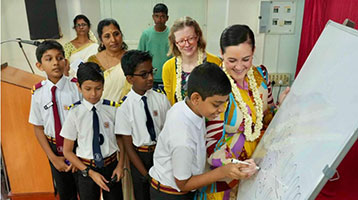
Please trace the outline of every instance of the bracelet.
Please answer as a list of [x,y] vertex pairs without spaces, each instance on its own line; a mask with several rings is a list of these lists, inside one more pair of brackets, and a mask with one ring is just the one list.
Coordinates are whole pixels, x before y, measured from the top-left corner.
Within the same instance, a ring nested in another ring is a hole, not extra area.
[[271,106],[270,109],[270,110],[272,114],[276,114],[277,110],[278,112],[278,108],[275,104],[275,106]]

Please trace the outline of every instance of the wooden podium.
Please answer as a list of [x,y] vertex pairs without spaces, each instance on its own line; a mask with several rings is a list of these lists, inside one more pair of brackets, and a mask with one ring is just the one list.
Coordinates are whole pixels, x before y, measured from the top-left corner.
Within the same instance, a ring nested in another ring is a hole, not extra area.
[[1,67],[1,145],[2,153],[11,189],[10,194],[11,199],[30,199],[26,197],[32,196],[43,199],[54,199],[54,189],[52,181],[52,177],[49,164],[47,157],[41,148],[36,138],[33,127],[28,121],[31,102],[31,90],[32,86],[45,78],[40,76],[29,73],[9,66]]

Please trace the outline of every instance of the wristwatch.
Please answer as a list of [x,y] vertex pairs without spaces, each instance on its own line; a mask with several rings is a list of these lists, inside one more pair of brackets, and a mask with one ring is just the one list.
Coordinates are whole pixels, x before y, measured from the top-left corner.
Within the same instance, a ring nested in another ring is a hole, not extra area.
[[87,165],[86,169],[82,170],[81,171],[83,177],[88,177],[89,174],[88,173],[90,169],[89,165],[88,167]]

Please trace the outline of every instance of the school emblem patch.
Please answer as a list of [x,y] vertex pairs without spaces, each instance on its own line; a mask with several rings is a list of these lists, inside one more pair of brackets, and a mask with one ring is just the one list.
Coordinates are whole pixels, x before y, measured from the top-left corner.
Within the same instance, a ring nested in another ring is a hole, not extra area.
[[156,110],[153,111],[153,116],[158,116],[158,111]]

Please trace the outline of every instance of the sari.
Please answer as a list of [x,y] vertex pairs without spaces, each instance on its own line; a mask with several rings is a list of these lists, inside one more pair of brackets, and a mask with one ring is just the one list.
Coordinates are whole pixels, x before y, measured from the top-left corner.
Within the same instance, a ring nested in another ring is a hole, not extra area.
[[64,45],[65,54],[65,58],[69,60],[70,66],[70,71],[69,73],[71,77],[75,77],[78,67],[78,65],[82,62],[87,62],[88,58],[92,55],[97,53],[99,45],[96,43],[91,42],[91,43],[86,44],[78,48],[77,48],[70,42],[69,42]]
[[99,45],[96,43],[90,42],[92,43],[88,43],[78,48],[77,48],[70,42],[69,42],[64,45],[65,55],[66,59],[68,59],[70,63],[74,63],[73,62],[80,59],[81,60],[84,62],[86,62],[90,56],[97,53]]
[[[229,101],[226,106],[226,111],[213,120],[208,120],[206,124],[207,128],[207,160],[211,170],[231,162],[232,157],[239,160],[245,160],[250,158],[254,151],[265,130],[273,117],[275,106],[272,95],[272,90],[267,71],[263,65],[254,68],[254,76],[260,96],[263,102],[263,127],[260,135],[255,141],[247,141],[244,134],[244,122],[243,115],[234,97],[233,93],[230,93],[229,97]],[[197,194],[197,199],[223,200],[236,199],[237,195],[239,180],[224,179],[214,183],[201,189],[201,192]],[[237,86],[244,101],[252,118],[253,123],[256,123],[256,113],[254,100],[252,92],[248,85],[248,80],[245,76],[244,87]]]
[[100,62],[96,56],[97,55],[93,55],[88,58],[88,62],[93,62],[99,65],[104,74],[105,83],[104,84],[104,90],[102,96],[102,98],[118,102],[131,90],[131,85],[127,81],[120,63],[108,69],[105,69]]

